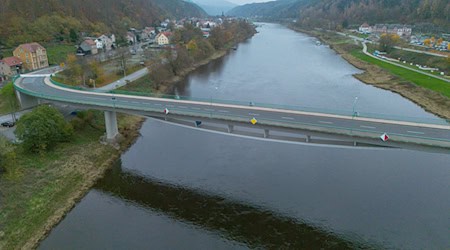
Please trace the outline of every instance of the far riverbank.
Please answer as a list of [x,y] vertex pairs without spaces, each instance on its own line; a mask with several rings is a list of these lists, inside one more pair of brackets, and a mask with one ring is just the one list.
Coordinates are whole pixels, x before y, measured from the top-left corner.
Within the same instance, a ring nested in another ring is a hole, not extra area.
[[362,50],[359,45],[349,43],[347,38],[326,32],[320,32],[316,30],[305,30],[291,25],[288,27],[295,31],[313,36],[320,40],[325,44],[329,44],[331,49],[342,56],[345,60],[357,68],[364,71],[363,73],[355,74],[354,77],[367,84],[399,94],[415,103],[423,108],[427,111],[445,119],[450,119],[450,99],[439,93],[426,89],[392,74],[383,68],[361,60],[356,57],[352,54],[358,50]]

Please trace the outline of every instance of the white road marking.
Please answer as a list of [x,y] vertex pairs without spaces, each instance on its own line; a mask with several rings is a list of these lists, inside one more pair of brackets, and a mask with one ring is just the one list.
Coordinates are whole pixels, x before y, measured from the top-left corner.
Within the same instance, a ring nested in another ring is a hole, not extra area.
[[248,113],[249,115],[254,116],[261,116],[259,114],[253,113]]
[[359,127],[363,128],[372,129],[376,129],[376,127],[370,126],[366,126],[362,125]]
[[196,110],[201,110],[201,108],[195,107],[190,108]]
[[140,102],[133,101],[130,103],[139,104],[140,104]]
[[219,110],[219,112],[225,113],[229,113],[229,111],[223,110]]
[[319,123],[326,124],[333,124],[333,122],[325,121],[318,121]]
[[183,106],[177,106],[180,108],[187,109],[189,107]]
[[290,120],[294,120],[294,118],[290,117],[280,117],[283,119]]
[[165,105],[168,107],[174,107],[174,105]]
[[153,105],[157,106],[162,106],[162,104],[161,104],[156,103],[156,104]]
[[412,131],[406,131],[409,133],[416,134],[420,134],[421,135],[426,134],[422,132]]
[[214,111],[214,109],[204,109],[207,111]]

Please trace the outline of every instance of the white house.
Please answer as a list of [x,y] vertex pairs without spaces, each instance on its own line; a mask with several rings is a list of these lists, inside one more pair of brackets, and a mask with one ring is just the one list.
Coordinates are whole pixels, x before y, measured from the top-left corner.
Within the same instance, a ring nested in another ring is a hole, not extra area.
[[105,35],[102,35],[96,39],[95,40],[97,47],[97,49],[100,49],[111,50],[113,45],[113,42],[111,38]]
[[372,29],[367,23],[363,23],[359,28],[359,32],[362,33],[367,34],[372,33]]

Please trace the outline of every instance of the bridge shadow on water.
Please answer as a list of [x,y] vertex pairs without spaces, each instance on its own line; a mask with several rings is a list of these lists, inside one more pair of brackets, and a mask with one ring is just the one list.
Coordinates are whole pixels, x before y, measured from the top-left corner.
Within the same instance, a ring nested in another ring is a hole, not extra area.
[[103,179],[96,184],[95,189],[109,194],[119,198],[162,213],[177,220],[194,224],[204,229],[217,232],[225,238],[246,244],[249,248],[288,249],[365,249],[371,248],[375,246],[362,245],[359,240],[355,242],[338,236],[289,217],[278,215],[271,211],[218,196],[183,187],[167,184],[128,172],[122,171],[120,161]]

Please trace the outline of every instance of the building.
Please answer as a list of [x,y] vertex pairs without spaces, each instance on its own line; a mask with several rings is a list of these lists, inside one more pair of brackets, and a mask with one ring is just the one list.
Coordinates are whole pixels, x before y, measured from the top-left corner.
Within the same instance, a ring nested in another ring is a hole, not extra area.
[[22,61],[17,57],[12,57],[3,58],[0,62],[0,82],[7,79],[7,78],[11,77],[20,73],[22,68]]
[[112,49],[113,47],[113,42],[112,38],[109,37],[105,35],[102,35],[96,39],[95,40],[96,45],[97,49],[102,49],[107,51]]
[[158,45],[165,45],[169,44],[169,39],[171,35],[171,33],[169,32],[163,32],[159,33],[156,37],[156,41]]
[[396,34],[401,37],[411,37],[412,33],[412,27],[407,25],[395,24],[376,24],[372,29],[373,34],[374,33],[381,34],[387,33],[385,34]]
[[48,60],[47,53],[46,49],[38,43],[29,43],[20,45],[13,51],[13,55],[18,58],[23,62],[23,68],[30,71],[41,69],[49,66]]
[[85,39],[79,46],[77,50],[77,53],[80,54],[88,55],[90,54],[94,55],[98,53],[97,44],[94,40],[90,39]]
[[364,34],[368,34],[372,33],[372,30],[371,25],[370,27],[367,23],[363,23],[359,28],[359,32]]

